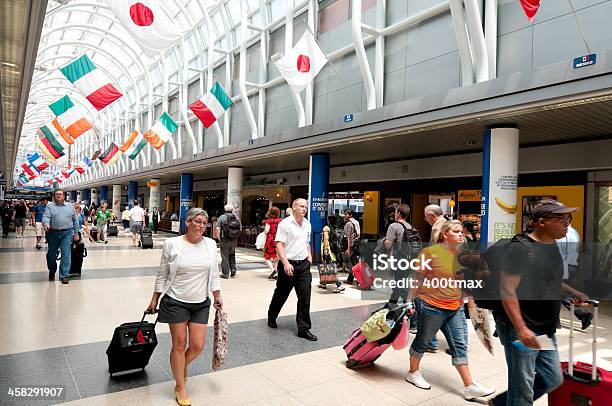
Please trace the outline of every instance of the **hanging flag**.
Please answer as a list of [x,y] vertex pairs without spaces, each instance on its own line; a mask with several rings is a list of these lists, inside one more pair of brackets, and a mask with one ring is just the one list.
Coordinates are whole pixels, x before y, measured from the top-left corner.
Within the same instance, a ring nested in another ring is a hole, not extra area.
[[85,169],[87,169],[94,165],[93,164],[93,163],[89,157],[85,156],[84,156],[82,160],[82,162],[86,165]]
[[62,127],[73,139],[77,139],[81,135],[92,128],[92,125],[84,116],[74,104],[70,98],[66,95],[48,106],[57,117],[58,125]]
[[139,132],[135,130],[126,141],[120,148],[123,153],[128,156],[132,160],[134,160],[138,154],[142,151],[147,142],[144,138]]
[[540,5],[541,0],[520,0],[521,5],[529,21],[530,22],[534,22],[533,21],[538,10]]
[[24,172],[23,173],[28,175],[30,176],[34,175],[34,174],[33,170],[29,164],[30,163],[23,163],[21,166]]
[[73,170],[75,170],[79,174],[83,174],[85,171],[85,164],[81,161],[79,161],[76,165],[75,163]]
[[30,165],[40,173],[44,170],[49,167],[49,164],[43,160],[39,153],[35,153],[29,157],[28,158]]
[[101,110],[123,96],[113,85],[110,80],[102,70],[98,69],[87,55],[83,55],[60,68],[63,75],[82,93],[97,111]]
[[275,63],[276,66],[294,92],[299,93],[312,81],[327,62],[327,58],[316,41],[311,32],[307,30],[293,48],[282,58]]
[[189,107],[207,129],[218,120],[233,103],[230,98],[218,82],[215,82],[209,92],[192,104]]
[[[52,123],[39,128],[37,131],[39,138],[46,138],[50,140],[53,140],[58,143],[61,147],[62,151],[68,148],[68,146],[73,144],[74,140],[64,131],[61,131],[64,133],[65,137],[60,134],[56,127],[54,127]],[[66,140],[66,138],[71,140],[70,144]]]
[[62,169],[61,174],[64,177],[62,178],[68,179],[70,177],[71,173],[71,171],[67,170],[63,170]]
[[38,131],[39,139],[42,144],[41,150],[42,150],[44,154],[46,149],[53,158],[54,160],[64,155],[64,148],[51,132],[44,133],[40,128]]
[[108,166],[112,166],[120,156],[121,156],[122,152],[118,146],[113,142],[111,142],[107,149],[98,157],[104,164]]
[[56,182],[60,184],[64,181],[63,180],[62,177],[58,175],[59,176],[56,176],[52,179]]
[[119,22],[140,46],[148,57],[153,57],[168,48],[172,46],[182,38],[182,33],[179,27],[169,20],[161,8],[159,0],[105,0],[110,7]]
[[158,150],[167,142],[178,127],[177,123],[166,113],[164,112],[159,119],[153,126],[153,127],[142,136]]

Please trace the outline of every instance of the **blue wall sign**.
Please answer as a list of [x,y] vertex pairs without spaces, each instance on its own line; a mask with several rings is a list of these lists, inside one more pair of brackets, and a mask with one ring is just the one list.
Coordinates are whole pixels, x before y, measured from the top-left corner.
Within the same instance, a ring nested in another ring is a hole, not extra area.
[[574,57],[573,64],[573,68],[575,69],[593,65],[596,64],[596,54],[592,54],[583,56],[575,58]]
[[348,115],[344,115],[344,122],[347,123],[352,122],[353,120],[353,114],[346,114]]

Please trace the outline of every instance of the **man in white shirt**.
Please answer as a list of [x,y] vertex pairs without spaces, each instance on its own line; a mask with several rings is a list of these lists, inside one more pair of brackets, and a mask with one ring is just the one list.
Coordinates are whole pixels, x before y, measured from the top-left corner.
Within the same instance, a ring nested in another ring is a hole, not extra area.
[[296,319],[298,330],[298,337],[317,342],[317,337],[310,332],[311,324],[310,307],[312,276],[310,269],[312,261],[310,246],[311,225],[305,217],[307,210],[307,201],[303,199],[296,199],[292,205],[293,212],[291,216],[285,218],[279,223],[275,240],[277,252],[279,259],[277,284],[268,311],[268,327],[277,328],[276,320],[292,289],[295,289],[298,298]]
[[[563,262],[564,271],[563,275],[563,279],[566,284],[570,283],[578,272],[578,260],[580,249],[580,236],[577,230],[569,224],[566,236],[556,240]],[[581,327],[583,331],[585,329],[590,325],[593,318],[593,314],[583,307],[575,306],[574,314],[581,322],[582,326]],[[562,298],[562,304],[569,310],[570,308],[570,298]]]
[[142,231],[144,220],[144,210],[139,206],[139,202],[136,200],[134,203],[134,207],[129,211],[130,215],[130,230],[132,234],[133,244],[134,246],[138,245],[139,246],[141,245],[140,236],[140,232]]

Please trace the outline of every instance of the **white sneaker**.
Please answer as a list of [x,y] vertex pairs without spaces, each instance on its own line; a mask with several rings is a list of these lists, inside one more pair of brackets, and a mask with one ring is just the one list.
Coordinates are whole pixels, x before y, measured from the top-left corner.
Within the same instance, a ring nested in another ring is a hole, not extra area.
[[481,397],[485,397],[495,393],[495,389],[486,388],[482,386],[477,383],[472,383],[472,384],[464,388],[464,398],[467,400],[472,400]]
[[406,381],[413,384],[414,385],[419,388],[427,390],[431,389],[431,385],[425,380],[422,374],[419,370],[418,370],[413,373],[409,372],[405,378]]

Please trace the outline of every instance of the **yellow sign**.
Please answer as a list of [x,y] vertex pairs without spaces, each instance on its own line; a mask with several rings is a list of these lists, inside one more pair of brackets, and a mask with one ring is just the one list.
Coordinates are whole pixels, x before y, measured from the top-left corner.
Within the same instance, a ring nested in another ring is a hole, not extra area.
[[451,200],[450,199],[449,204],[451,208],[455,207],[456,202],[454,201],[456,200]]
[[150,187],[154,187],[158,186],[158,182],[150,181],[148,183],[147,181],[147,186]]
[[467,201],[476,202],[480,202],[481,200],[481,190],[459,190],[458,193],[458,201],[462,201],[467,202]]

